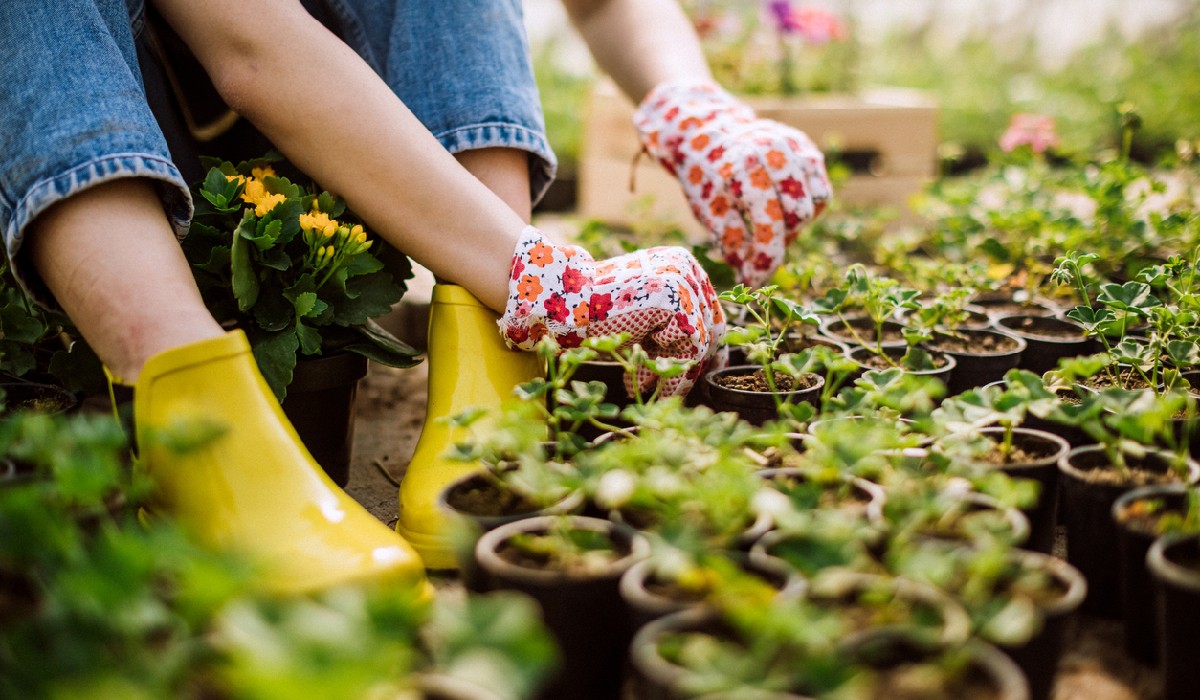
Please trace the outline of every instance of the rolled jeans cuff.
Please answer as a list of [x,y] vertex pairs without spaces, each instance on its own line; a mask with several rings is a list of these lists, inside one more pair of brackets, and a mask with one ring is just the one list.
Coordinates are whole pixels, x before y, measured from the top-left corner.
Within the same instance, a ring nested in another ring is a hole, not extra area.
[[557,160],[543,132],[506,122],[491,122],[462,126],[449,131],[434,133],[440,142],[451,154],[483,148],[507,148],[525,151],[530,154],[528,162],[532,203],[538,204],[556,175]]
[[172,229],[178,238],[183,238],[188,231],[194,209],[189,189],[183,177],[174,164],[158,155],[142,153],[117,153],[98,157],[65,171],[34,182],[13,207],[0,202],[0,221],[4,221],[4,235],[6,250],[16,282],[38,303],[49,308],[57,308],[57,302],[33,268],[27,256],[19,255],[29,224],[54,204],[96,185],[122,178],[137,177],[152,180]]

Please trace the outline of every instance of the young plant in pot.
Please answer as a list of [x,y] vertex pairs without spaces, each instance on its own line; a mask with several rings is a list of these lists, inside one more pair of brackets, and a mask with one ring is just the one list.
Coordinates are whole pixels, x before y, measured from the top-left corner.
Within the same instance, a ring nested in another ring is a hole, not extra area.
[[954,357],[956,364],[947,386],[947,395],[952,396],[972,388],[982,386],[1001,379],[1007,371],[1019,366],[1021,356],[1026,347],[1026,342],[1020,337],[992,329],[956,329],[947,331],[936,331],[930,340],[926,341],[926,347]]
[[904,344],[898,345],[871,344],[856,346],[848,350],[848,356],[865,370],[878,370],[897,367],[914,374],[936,377],[947,385],[958,362],[953,356],[937,351],[931,351],[924,346],[938,329],[957,327],[967,319],[967,312],[956,295],[948,293],[937,296],[928,304],[909,311],[905,315],[905,325],[900,329]]
[[1200,645],[1200,533],[1174,533],[1157,538],[1146,555],[1146,566],[1153,578],[1159,664],[1163,681],[1163,696],[1171,700],[1181,700],[1194,696],[1200,681],[1200,667],[1196,664],[1195,651]]
[[584,489],[592,506],[610,519],[650,532],[681,550],[691,552],[730,550],[743,546],[769,525],[756,509],[755,498],[762,486],[747,451],[762,445],[761,433],[729,413],[718,413],[704,407],[686,408],[675,397],[625,411],[637,425],[634,438],[609,440],[578,456],[575,463],[584,478]]
[[1146,556],[1154,541],[1166,535],[1200,533],[1200,493],[1194,485],[1175,483],[1139,487],[1124,494],[1113,503],[1112,516],[1117,526],[1119,561],[1118,571],[1125,651],[1143,663],[1153,664],[1158,661],[1158,616],[1155,610],[1154,582],[1146,566]]
[[830,289],[813,303],[816,312],[831,317],[822,324],[822,332],[852,349],[861,346],[873,347],[877,354],[883,354],[886,347],[904,347],[903,333],[904,325],[898,320],[901,313],[919,309],[920,292],[902,285],[891,278],[871,273],[864,265],[855,263],[848,268],[845,284]]
[[945,401],[934,413],[936,420],[954,436],[979,436],[987,439],[987,449],[965,457],[971,463],[997,469],[1013,478],[1030,480],[1038,485],[1035,500],[1023,509],[1030,522],[1031,532],[1026,548],[1049,554],[1053,549],[1056,536],[1058,501],[1058,462],[1070,449],[1070,445],[1060,437],[1051,433],[1018,427],[1030,413],[1047,414],[1053,410],[1058,399],[1044,387],[1041,378],[1025,370],[1009,370],[1003,383],[969,390]]
[[[815,322],[815,318],[807,309],[777,294],[777,287],[771,286],[750,290],[740,284],[733,289],[721,293],[720,300],[743,306],[754,323],[727,333],[726,342],[734,346],[745,348],[748,364],[730,366],[709,372],[703,376],[707,403],[716,409],[732,411],[751,423],[760,424],[778,418],[780,407],[785,404],[813,403],[820,392],[825,380],[811,370],[794,375],[778,373],[776,363],[787,334],[794,324]],[[802,352],[811,353],[824,348],[814,348]]]
[[649,555],[649,542],[631,528],[605,520],[575,515],[548,515],[511,522],[485,533],[476,543],[475,562],[491,589],[520,591],[537,600],[546,625],[553,635],[561,654],[561,664],[538,696],[548,698],[617,698],[623,663],[633,631],[631,619],[619,593],[619,579],[630,566]]
[[1186,449],[1165,450],[1154,445],[1175,440],[1170,420],[1189,402],[1185,392],[1175,391],[1160,395],[1147,391],[1130,391],[1111,387],[1086,398],[1079,405],[1063,404],[1058,409],[1099,443],[1072,449],[1059,463],[1067,541],[1068,560],[1088,577],[1089,595],[1084,609],[1102,616],[1115,618],[1121,614],[1117,553],[1111,545],[1118,537],[1117,527],[1112,517],[1112,508],[1118,498],[1135,487],[1163,483],[1195,483],[1200,474],[1200,468],[1189,456]]
[[353,435],[355,387],[366,373],[368,359],[393,367],[411,367],[419,361],[417,352],[373,322],[372,318],[386,314],[405,292],[404,280],[411,276],[411,265],[405,256],[372,239],[341,199],[325,191],[309,190],[275,174],[272,164],[278,158],[270,156],[239,164],[213,161],[204,180],[194,187],[197,211],[183,249],[206,304],[222,325],[244,329],[261,372],[314,457],[339,485],[346,484]]
[[892,573],[928,583],[949,594],[963,606],[972,621],[972,634],[996,645],[1016,661],[1028,678],[1032,699],[1045,700],[1051,697],[1059,659],[1062,653],[1068,624],[1086,596],[1086,581],[1082,574],[1065,562],[1045,554],[1027,552],[999,542],[983,543],[977,548],[954,547],[940,541],[926,540],[888,551],[886,560]]

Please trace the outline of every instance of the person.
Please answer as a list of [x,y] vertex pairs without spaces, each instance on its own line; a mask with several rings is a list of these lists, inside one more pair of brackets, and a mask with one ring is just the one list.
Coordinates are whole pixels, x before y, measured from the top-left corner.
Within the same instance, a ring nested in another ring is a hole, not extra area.
[[[717,346],[724,324],[711,284],[695,259],[684,248],[653,248],[598,262],[578,247],[552,240],[530,225],[531,208],[553,176],[554,158],[546,142],[517,0],[327,0],[342,24],[341,38],[312,17],[300,2],[156,0],[154,8],[189,47],[224,101],[265,135],[295,166],[344,199],[375,233],[449,283],[434,297],[432,335],[442,329],[452,356],[482,346],[479,369],[499,391],[529,369],[513,358],[548,334],[567,347],[588,336],[624,331],[652,353],[697,361],[691,372],[663,388],[668,393],[684,393]],[[143,27],[144,7],[138,0],[11,0],[0,15],[0,132],[6,150],[0,169],[0,223],[14,274],[36,300],[63,308],[115,378],[133,386],[139,456],[158,486],[161,508],[207,543],[241,549],[261,565],[263,587],[285,593],[310,591],[357,580],[424,586],[424,563],[411,546],[333,485],[309,457],[261,379],[241,332],[222,329],[201,300],[176,239],[186,233],[192,210],[188,188],[146,103],[134,41]],[[563,0],[599,64],[638,105],[637,125],[647,151],[675,173],[726,259],[749,283],[761,283],[779,263],[789,238],[822,209],[830,194],[821,154],[802,133],[762,119],[713,83],[690,25],[674,0]],[[218,420],[224,432],[206,448],[177,455],[151,439],[160,430],[191,420]],[[438,371],[458,400],[472,395],[471,368],[449,365]],[[444,473],[422,478],[415,462],[405,480],[424,507]],[[431,363],[431,404],[437,377]]]

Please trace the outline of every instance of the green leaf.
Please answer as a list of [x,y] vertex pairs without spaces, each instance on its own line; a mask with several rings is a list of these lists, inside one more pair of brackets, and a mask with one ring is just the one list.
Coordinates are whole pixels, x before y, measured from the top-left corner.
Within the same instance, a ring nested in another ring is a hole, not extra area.
[[296,334],[299,344],[300,352],[306,355],[320,354],[321,351],[322,339],[321,333],[314,328],[305,324],[299,317],[296,321]]
[[1154,296],[1150,287],[1143,283],[1130,281],[1122,285],[1110,283],[1101,286],[1098,298],[1098,302],[1114,309],[1138,312],[1144,312],[1145,309],[1161,305],[1161,301]]
[[256,329],[248,329],[247,332],[255,359],[260,371],[278,400],[281,401],[286,397],[287,387],[291,382],[296,362],[296,357],[299,346],[299,341],[294,328],[280,332],[266,333]]
[[385,272],[378,272],[353,278],[347,282],[347,298],[353,293],[353,297],[333,302],[333,322],[339,325],[350,326],[362,325],[370,319],[388,313],[393,305],[403,297],[403,289],[394,283],[390,275]]
[[[233,292],[238,304],[239,310],[246,311],[253,307],[258,298],[259,288],[259,281],[253,265],[253,244],[243,235],[235,235],[231,252],[232,282]],[[238,228],[240,232],[244,227],[252,229],[254,218],[248,211]]]
[[297,316],[302,317],[308,316],[317,304],[319,300],[316,294],[312,292],[304,292],[296,296],[294,303]]
[[211,247],[209,257],[203,262],[194,264],[194,267],[210,273],[224,277],[231,272],[231,250],[229,246],[221,245]]
[[345,209],[345,205],[344,201],[328,192],[324,191],[318,195],[317,200],[320,210],[335,219],[341,216]]

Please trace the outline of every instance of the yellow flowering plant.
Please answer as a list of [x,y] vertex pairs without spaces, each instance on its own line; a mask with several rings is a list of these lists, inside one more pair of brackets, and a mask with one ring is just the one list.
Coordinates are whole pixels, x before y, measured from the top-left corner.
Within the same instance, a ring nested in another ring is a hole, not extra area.
[[235,165],[213,160],[204,180],[195,187],[196,214],[183,247],[207,306],[224,325],[245,330],[260,369],[280,401],[285,397],[298,357],[348,350],[389,366],[408,367],[418,362],[417,352],[371,320],[388,312],[407,290],[403,281],[412,277],[409,259],[380,241],[374,241],[341,199],[327,191],[304,188],[276,174],[272,164],[277,158],[269,156]]

